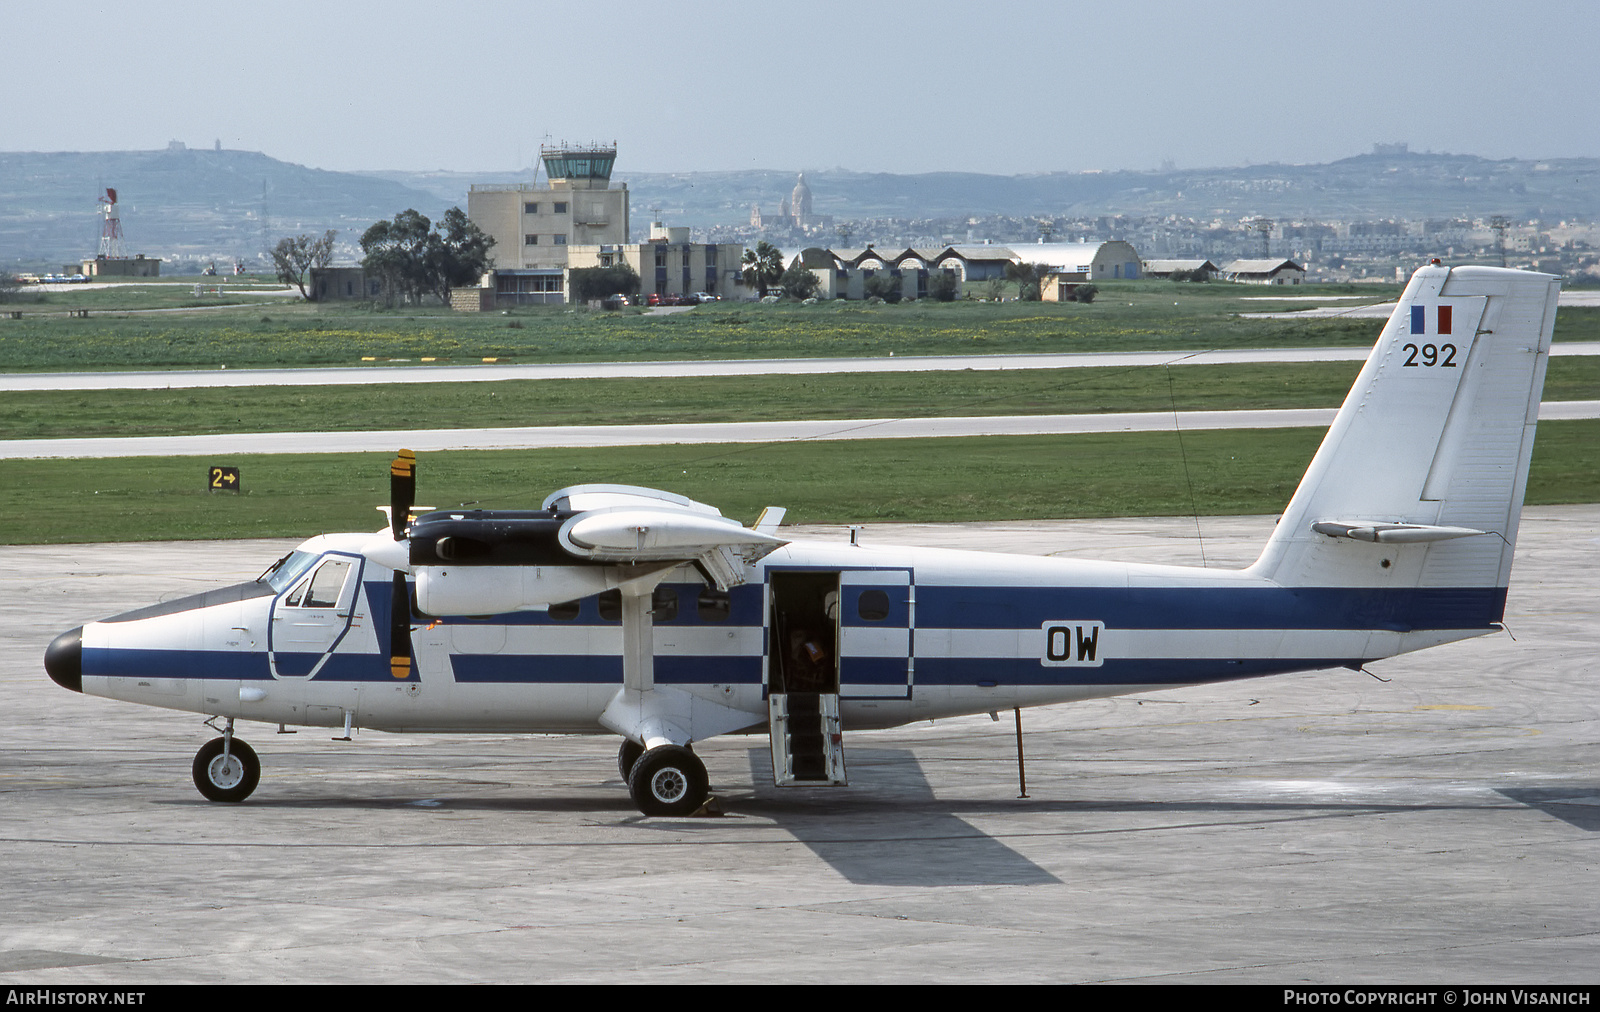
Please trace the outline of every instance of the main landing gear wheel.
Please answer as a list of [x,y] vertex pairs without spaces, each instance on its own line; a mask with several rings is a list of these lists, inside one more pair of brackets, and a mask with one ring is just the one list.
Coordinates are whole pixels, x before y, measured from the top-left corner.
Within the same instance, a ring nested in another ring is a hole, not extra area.
[[208,742],[200,748],[195,757],[192,768],[194,782],[202,795],[213,802],[240,802],[249,796],[258,784],[260,773],[259,759],[253,749],[241,739],[234,738],[224,758],[224,739],[220,737]]
[[630,794],[641,812],[646,815],[689,815],[704,805],[708,794],[708,778],[704,765],[688,747],[664,745],[646,751],[634,764],[627,778]]
[[619,771],[624,784],[628,783],[631,772],[634,766],[645,751],[642,745],[630,739],[624,738],[619,748],[618,759]]

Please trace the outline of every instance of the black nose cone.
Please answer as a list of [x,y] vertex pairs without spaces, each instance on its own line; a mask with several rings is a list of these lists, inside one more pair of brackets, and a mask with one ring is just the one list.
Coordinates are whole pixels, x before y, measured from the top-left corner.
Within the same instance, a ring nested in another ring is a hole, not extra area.
[[52,641],[45,653],[45,666],[49,675],[58,685],[76,692],[82,692],[82,627],[80,626],[58,636]]

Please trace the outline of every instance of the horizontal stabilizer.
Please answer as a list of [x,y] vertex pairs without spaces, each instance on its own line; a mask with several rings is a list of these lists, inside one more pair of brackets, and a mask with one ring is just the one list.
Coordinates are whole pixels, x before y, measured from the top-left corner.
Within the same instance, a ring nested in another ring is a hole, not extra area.
[[1324,521],[1312,524],[1312,531],[1331,537],[1386,544],[1434,542],[1481,535],[1489,532],[1470,528],[1402,523],[1377,523],[1370,521]]

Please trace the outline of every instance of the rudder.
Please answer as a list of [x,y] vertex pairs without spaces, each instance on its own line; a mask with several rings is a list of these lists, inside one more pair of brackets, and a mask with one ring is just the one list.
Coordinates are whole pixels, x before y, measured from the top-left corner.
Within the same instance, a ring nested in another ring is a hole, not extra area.
[[1505,588],[1508,581],[1552,335],[1559,282],[1554,276],[1499,268],[1429,266],[1416,271],[1252,572],[1286,586]]

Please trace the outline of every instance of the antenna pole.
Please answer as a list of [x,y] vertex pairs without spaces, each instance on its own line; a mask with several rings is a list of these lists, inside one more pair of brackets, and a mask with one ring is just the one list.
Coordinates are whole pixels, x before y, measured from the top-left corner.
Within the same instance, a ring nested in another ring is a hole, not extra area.
[[1021,711],[1019,707],[1014,709],[1016,732],[1017,758],[1018,763],[1020,791],[1019,798],[1024,799],[1029,797],[1026,788],[1022,731]]

